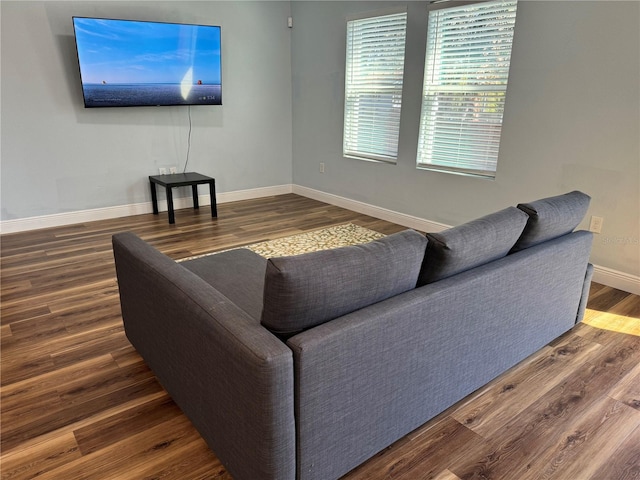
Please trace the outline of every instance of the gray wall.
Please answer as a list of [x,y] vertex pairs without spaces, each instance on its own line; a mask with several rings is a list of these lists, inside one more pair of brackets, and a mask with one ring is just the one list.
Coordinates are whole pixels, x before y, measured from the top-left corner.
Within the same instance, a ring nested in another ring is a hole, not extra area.
[[[146,176],[158,173],[158,167],[176,165],[181,172],[186,159],[188,132],[188,107],[157,107],[84,109],[71,20],[73,15],[222,25],[223,106],[191,106],[192,135],[188,169],[216,177],[219,192],[288,184],[292,181],[291,135],[291,31],[285,22],[290,13],[290,2],[204,2],[42,1],[2,1],[1,5],[1,156],[2,179],[1,192],[2,220],[21,218],[151,201]],[[178,196],[190,193],[183,189]]]
[[[184,166],[187,147],[188,121],[187,107],[155,107],[112,109],[83,108],[70,16],[76,15],[217,24],[223,27],[223,107],[192,107],[193,130],[189,169],[215,176],[220,193],[293,183],[437,222],[455,225],[508,205],[579,188],[593,197],[589,215],[604,216],[604,232],[595,239],[592,260],[599,265],[640,276],[640,82],[640,4],[634,1],[520,1],[497,178],[488,180],[415,170],[415,163],[427,16],[425,2],[410,2],[399,160],[396,166],[342,158],[342,136],[346,16],[398,6],[406,2],[256,1],[219,2],[19,1],[1,1],[1,220],[150,202],[146,177],[162,166]],[[294,30],[286,28],[286,16],[294,15]],[[326,174],[319,174],[319,162],[326,164]]]
[[[297,184],[391,210],[453,226],[509,205],[579,189],[593,196],[589,214],[605,217],[603,232],[595,238],[592,259],[595,264],[640,276],[640,81],[640,3],[618,1],[523,1],[519,2],[498,169],[495,181],[415,169],[427,19],[426,2],[408,3],[408,23],[399,156],[396,166],[342,158],[342,136],[346,17],[405,4],[397,2],[310,2],[292,2],[294,25],[292,43],[293,99],[293,180]],[[325,162],[326,174],[319,173],[319,162]]]

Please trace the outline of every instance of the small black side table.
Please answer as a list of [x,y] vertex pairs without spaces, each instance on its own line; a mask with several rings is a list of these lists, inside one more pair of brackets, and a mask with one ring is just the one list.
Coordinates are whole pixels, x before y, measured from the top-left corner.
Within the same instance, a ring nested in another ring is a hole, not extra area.
[[163,175],[149,176],[153,208],[153,213],[158,215],[156,184],[165,187],[168,206],[168,212],[169,224],[175,224],[175,219],[172,191],[172,187],[191,186],[193,199],[194,209],[199,209],[197,185],[202,184],[208,184],[210,192],[212,217],[217,217],[217,206],[215,188],[215,179],[198,173],[191,172],[183,173]]

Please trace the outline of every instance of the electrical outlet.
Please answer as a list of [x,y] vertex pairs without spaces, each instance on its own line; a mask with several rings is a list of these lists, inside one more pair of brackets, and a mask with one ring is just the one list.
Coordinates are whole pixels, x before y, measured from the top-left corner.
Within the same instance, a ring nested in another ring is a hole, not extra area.
[[161,175],[165,175],[166,173],[166,168],[161,167],[160,169],[159,167],[159,174]]
[[176,174],[177,172],[177,167],[173,166],[171,167],[170,168],[170,173],[172,174]]
[[590,223],[589,230],[590,231],[594,233],[601,233],[604,219],[601,217],[596,216],[592,216],[591,219]]
[[320,162],[319,167],[319,169],[320,173],[325,173],[325,164],[324,162]]

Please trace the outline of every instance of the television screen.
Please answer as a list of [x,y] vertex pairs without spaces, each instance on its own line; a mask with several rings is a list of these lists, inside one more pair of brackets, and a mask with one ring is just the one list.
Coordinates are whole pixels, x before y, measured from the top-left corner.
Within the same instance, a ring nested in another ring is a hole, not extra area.
[[212,26],[79,17],[73,17],[73,21],[85,107],[154,106],[177,105],[222,105],[221,50],[221,30],[219,26]]

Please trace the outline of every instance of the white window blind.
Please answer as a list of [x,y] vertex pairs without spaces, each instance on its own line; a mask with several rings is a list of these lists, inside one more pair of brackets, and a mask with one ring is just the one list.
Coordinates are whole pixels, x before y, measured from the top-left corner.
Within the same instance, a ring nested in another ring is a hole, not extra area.
[[397,158],[403,79],[406,26],[406,12],[350,21],[347,24],[347,36],[343,154],[350,157],[395,162]]
[[508,1],[500,0],[430,11],[429,17],[421,118],[417,160],[418,166],[445,171],[495,177],[508,78],[517,5],[517,0]]

